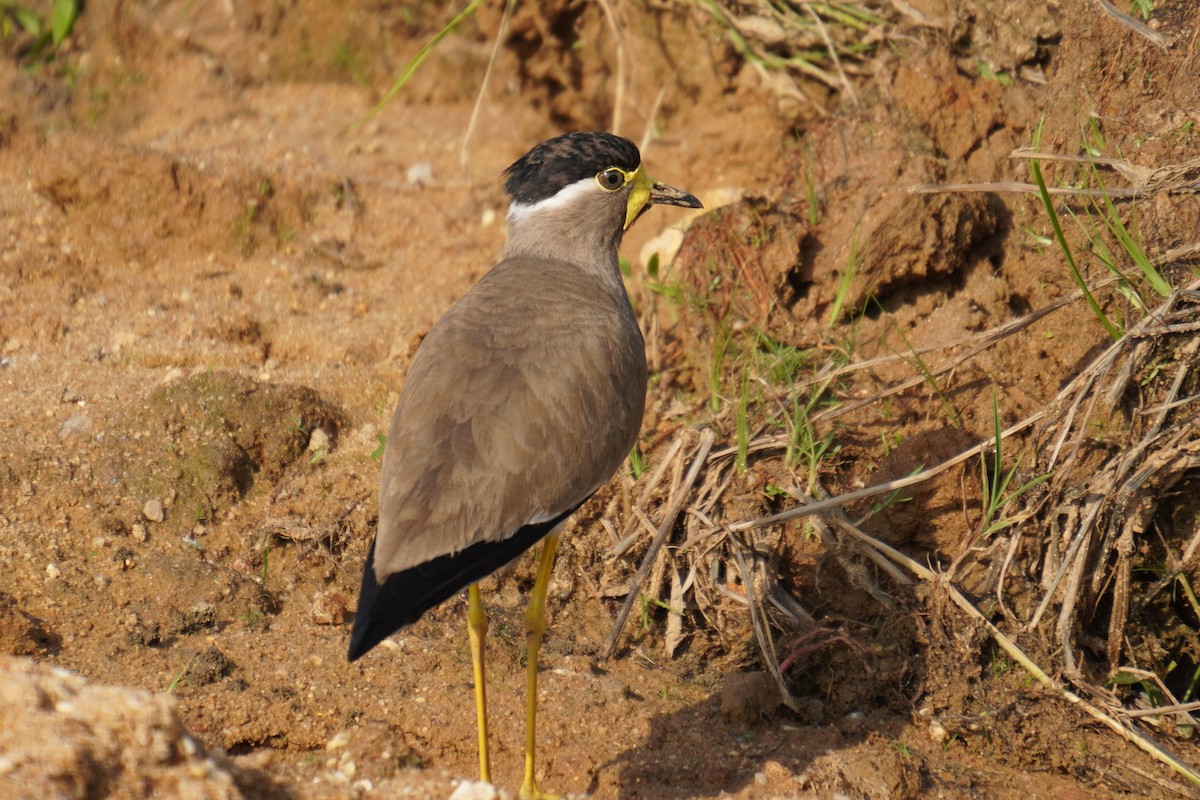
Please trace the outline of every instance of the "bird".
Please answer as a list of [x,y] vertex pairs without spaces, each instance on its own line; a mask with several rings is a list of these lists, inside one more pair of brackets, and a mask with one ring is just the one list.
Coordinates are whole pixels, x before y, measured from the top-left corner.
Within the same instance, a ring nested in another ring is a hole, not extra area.
[[365,563],[348,653],[351,663],[432,608],[467,588],[467,623],[473,666],[481,780],[491,783],[487,725],[484,643],[490,623],[476,583],[542,541],[539,567],[526,612],[527,680],[524,778],[518,796],[524,800],[545,800],[535,778],[537,657],[545,626],[545,604],[560,532],[568,518],[618,471],[636,443],[643,417],[648,375],[644,344],[620,271],[618,249],[625,232],[654,204],[703,208],[697,197],[649,178],[634,142],[609,132],[569,132],[536,145],[503,172],[509,205],[502,258],[432,326],[415,353],[389,427],[380,475],[378,524]]

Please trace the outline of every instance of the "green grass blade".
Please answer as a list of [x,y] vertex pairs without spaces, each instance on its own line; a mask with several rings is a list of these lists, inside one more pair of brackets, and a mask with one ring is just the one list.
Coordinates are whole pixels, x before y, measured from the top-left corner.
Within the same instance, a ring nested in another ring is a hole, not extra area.
[[427,42],[405,68],[380,101],[370,112],[355,124],[354,128],[360,127],[378,115],[391,100],[404,86],[411,77],[443,39],[454,31],[477,10],[484,0],[471,0],[467,7],[457,15],[444,27]]
[[[1142,246],[1129,231],[1120,218],[1105,187],[1096,165],[1092,162],[1091,167],[1095,179],[1101,191],[1104,206],[1102,216],[1110,232],[1142,273],[1144,277],[1154,291],[1162,297],[1169,296],[1172,290],[1171,286],[1150,260]],[[1093,199],[1093,203],[1099,208],[1099,202]]]
[[1073,278],[1080,289],[1093,313],[1102,324],[1111,338],[1115,340],[1122,338],[1122,331],[1105,314],[1092,294],[1075,262],[1072,252],[1063,232],[1060,221],[1044,181],[1038,160],[1032,159],[1029,163],[1033,179],[1038,188],[1040,197],[1051,222],[1053,231],[1070,269]]
[[749,398],[748,394],[749,386],[749,377],[748,370],[744,369],[742,375],[740,397],[734,410],[737,450],[735,465],[739,476],[744,475],[747,465],[749,438]]
[[56,47],[68,37],[78,14],[79,6],[78,0],[55,0],[52,11],[51,24],[52,41]]

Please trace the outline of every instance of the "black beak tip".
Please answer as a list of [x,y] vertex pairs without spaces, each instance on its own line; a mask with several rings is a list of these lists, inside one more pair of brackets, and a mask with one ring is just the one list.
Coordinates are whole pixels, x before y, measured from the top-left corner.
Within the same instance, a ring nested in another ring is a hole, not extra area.
[[651,203],[672,205],[689,208],[700,209],[704,206],[694,195],[664,184],[655,182],[651,190]]

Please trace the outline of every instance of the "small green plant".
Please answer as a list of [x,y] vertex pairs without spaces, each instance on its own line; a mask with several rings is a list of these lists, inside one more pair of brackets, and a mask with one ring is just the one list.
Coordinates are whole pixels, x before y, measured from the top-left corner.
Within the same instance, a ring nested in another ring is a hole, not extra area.
[[[887,493],[882,499],[875,503],[869,511],[857,524],[859,524],[897,504],[909,502],[912,500],[912,495],[902,495],[903,488],[897,488]],[[923,464],[916,467],[908,473],[905,477],[911,477],[918,474],[924,470]]]
[[1130,10],[1135,13],[1140,14],[1143,20],[1149,20],[1155,9],[1153,0],[1132,0],[1130,6]]
[[253,631],[261,631],[266,629],[267,625],[267,619],[266,615],[262,609],[252,604],[247,604],[239,619],[246,628]]
[[756,333],[758,354],[764,366],[761,372],[773,386],[786,386],[794,384],[800,377],[801,372],[810,366],[812,350],[804,350],[777,340],[764,331],[760,330]]
[[722,321],[713,333],[713,343],[709,362],[708,377],[710,396],[710,408],[714,413],[720,410],[722,399],[721,391],[724,375],[724,365],[726,357],[733,339],[733,330]]
[[806,187],[807,221],[810,226],[816,226],[820,220],[820,206],[819,208],[815,179],[811,168],[806,171]]
[[886,458],[902,443],[905,437],[903,431],[885,431],[880,434],[880,439],[882,452],[882,456]]
[[185,677],[195,660],[196,656],[194,655],[185,663],[180,655],[176,655],[178,666],[175,674],[164,690],[168,694],[173,694]]
[[639,614],[641,625],[643,630],[649,629],[651,622],[650,614],[653,607],[657,607],[665,610],[669,613],[679,616],[683,616],[683,611],[675,608],[657,598],[653,598],[644,594],[639,594]]
[[1139,380],[1139,385],[1143,387],[1147,387],[1154,383],[1160,376],[1163,370],[1170,366],[1170,362],[1166,361],[1158,361],[1146,368],[1144,374]]
[[[1077,265],[1071,249],[1066,239],[1057,213],[1042,174],[1039,161],[1032,158],[1029,163],[1032,177],[1039,191],[1039,195],[1046,211],[1057,242],[1063,254],[1075,282],[1079,287],[1089,307],[1112,339],[1117,340],[1123,335],[1123,331],[1107,317],[1092,294]],[[1042,122],[1039,122],[1033,137],[1033,144],[1035,148],[1040,144]]]
[[648,468],[647,460],[640,450],[639,446],[636,443],[629,456],[630,474],[634,481],[638,480],[647,472]]
[[1026,513],[1009,516],[1000,516],[1007,506],[1033,488],[1049,479],[1053,472],[1044,473],[1033,478],[1010,492],[1009,486],[1020,465],[1020,460],[1005,472],[1003,465],[1003,439],[1000,414],[996,395],[993,391],[993,412],[994,434],[991,463],[984,454],[980,454],[982,497],[981,507],[982,511],[977,542],[994,533],[1024,521],[1030,515]]
[[747,465],[749,442],[749,377],[748,370],[743,369],[738,403],[734,406],[734,416],[737,450],[735,464],[738,476],[744,475]]
[[978,71],[981,78],[994,81],[1004,86],[1009,87],[1013,85],[1012,77],[1003,71],[997,72],[986,61],[978,61]]
[[846,301],[853,283],[863,263],[863,248],[858,239],[858,223],[856,222],[852,232],[845,266],[839,277],[837,290],[826,321],[826,328],[832,327],[841,319]]
[[990,670],[993,677],[999,677],[1013,672],[1016,666],[1015,662],[1009,658],[1003,651],[992,645],[991,650]]
[[650,616],[651,600],[648,596],[643,594],[639,596],[639,617],[642,630],[644,631],[650,629],[651,620]]
[[660,278],[660,258],[658,253],[654,253],[649,258],[646,266],[648,279],[645,286],[652,292],[661,296],[676,306],[680,305],[684,302],[685,296],[684,289],[679,282],[669,283]]
[[1091,166],[1093,175],[1101,191],[1102,204],[1094,197],[1092,201],[1094,207],[1104,221],[1111,234],[1131,260],[1138,268],[1145,280],[1159,296],[1166,297],[1171,294],[1172,288],[1167,280],[1162,276],[1148,256],[1138,236],[1127,228],[1118,214],[1106,189],[1094,162]]
[[1081,131],[1082,145],[1085,152],[1092,158],[1100,158],[1105,150],[1105,139],[1099,118],[1092,114],[1088,119],[1087,126]]
[[9,0],[0,0],[0,38],[9,39],[20,30],[32,37],[33,41],[23,54],[28,61],[35,61],[53,54],[71,33],[80,9],[79,0],[54,0],[50,15],[49,23],[34,9]]
[[373,460],[380,460],[383,456],[386,448],[387,440],[387,436],[381,433],[376,435],[376,439],[378,443],[377,447],[370,453],[370,458]]

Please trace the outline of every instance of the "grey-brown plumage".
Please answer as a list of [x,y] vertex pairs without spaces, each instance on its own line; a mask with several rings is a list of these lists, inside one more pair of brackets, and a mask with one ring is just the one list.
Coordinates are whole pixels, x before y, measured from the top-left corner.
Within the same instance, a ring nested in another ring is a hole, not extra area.
[[[646,179],[633,143],[609,134],[570,134],[541,144],[509,169],[507,188],[513,198],[504,258],[433,326],[415,356],[388,434],[381,476],[378,532],[367,560],[349,654],[351,661],[434,605],[507,563],[555,528],[613,475],[634,446],[643,414],[647,376],[643,342],[619,273],[617,249],[625,229],[652,202],[699,206],[694,197]],[[614,191],[601,181],[614,181],[614,167],[626,181]]]

